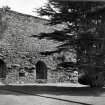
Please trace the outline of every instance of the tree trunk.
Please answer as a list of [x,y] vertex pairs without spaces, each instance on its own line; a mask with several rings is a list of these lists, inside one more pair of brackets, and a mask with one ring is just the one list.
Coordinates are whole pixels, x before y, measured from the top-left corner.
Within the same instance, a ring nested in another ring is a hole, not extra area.
[[91,73],[86,74],[79,78],[78,82],[81,84],[86,85],[90,85],[90,87],[103,87],[105,84],[105,72],[100,72],[96,74],[95,73],[91,75]]
[[90,86],[93,87],[103,87],[105,84],[105,73],[104,72],[100,72],[100,73],[95,74],[97,75],[92,76]]

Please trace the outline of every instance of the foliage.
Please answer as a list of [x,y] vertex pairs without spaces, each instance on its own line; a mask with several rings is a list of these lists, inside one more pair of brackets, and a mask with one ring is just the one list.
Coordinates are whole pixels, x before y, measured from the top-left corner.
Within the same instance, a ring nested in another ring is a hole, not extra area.
[[[39,12],[41,16],[48,16],[50,20],[48,24],[49,25],[53,26],[55,25],[62,24],[65,26],[58,30],[57,29],[53,32],[49,33],[41,33],[38,37],[41,39],[46,38],[50,40],[55,40],[59,42],[62,42],[62,45],[58,46],[57,45],[57,50],[52,52],[53,53],[47,52],[46,51],[47,54],[51,54],[56,52],[62,51],[66,49],[72,49],[76,51],[77,56],[76,60],[77,60],[76,64],[73,62],[71,62],[79,68],[88,69],[92,68],[104,69],[105,53],[104,55],[105,47],[105,34],[104,36],[105,30],[104,28],[105,24],[105,20],[104,22],[105,14],[104,15],[105,7],[105,3],[103,2],[94,2],[90,1],[86,2],[75,2],[71,1],[55,0],[49,0],[49,2],[43,7],[39,9],[38,10],[38,14]],[[45,52],[41,52],[44,54],[46,53]]]

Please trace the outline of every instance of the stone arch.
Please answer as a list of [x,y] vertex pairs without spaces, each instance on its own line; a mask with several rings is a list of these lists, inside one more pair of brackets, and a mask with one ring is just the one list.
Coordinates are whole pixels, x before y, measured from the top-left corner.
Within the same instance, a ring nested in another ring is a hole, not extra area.
[[6,69],[7,71],[6,63],[2,60],[0,58],[0,78],[5,79],[6,77]]
[[47,68],[46,64],[42,61],[38,61],[36,64],[36,79],[47,79]]

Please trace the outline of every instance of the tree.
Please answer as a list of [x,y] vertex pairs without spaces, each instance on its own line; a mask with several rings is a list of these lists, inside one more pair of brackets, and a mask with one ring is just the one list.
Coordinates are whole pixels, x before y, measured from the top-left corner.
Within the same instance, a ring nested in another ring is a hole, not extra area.
[[57,29],[53,32],[49,33],[42,33],[38,36],[37,37],[41,39],[42,38],[52,39],[62,43],[62,45],[58,46],[57,45],[57,50],[52,52],[43,52],[43,54],[51,54],[57,52],[62,51],[65,49],[73,49],[73,51],[75,50],[77,56],[76,61],[76,63],[72,62],[63,62],[63,65],[69,64],[69,66],[73,65],[73,67],[77,67],[79,71],[80,70],[83,70],[85,75],[82,75],[82,76],[79,80],[80,83],[84,84],[88,84],[95,87],[100,87],[104,86],[105,79],[104,77],[105,73],[104,68],[105,70],[105,34],[105,28],[104,30],[105,24],[105,19],[104,21],[105,16],[104,11],[105,13],[105,3],[103,2],[94,2],[90,1],[86,2],[75,2],[67,0],[68,1],[58,0],[49,0],[49,2],[43,7],[39,9],[38,8],[38,13],[42,16],[46,16],[50,17],[50,21],[49,21],[48,25],[52,25],[51,26],[60,24],[61,26],[62,24],[65,26],[58,30]]

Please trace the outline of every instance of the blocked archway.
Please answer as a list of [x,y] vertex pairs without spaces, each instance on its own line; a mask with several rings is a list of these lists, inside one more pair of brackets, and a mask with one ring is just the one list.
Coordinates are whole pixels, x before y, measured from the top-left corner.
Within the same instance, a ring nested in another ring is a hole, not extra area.
[[47,68],[46,64],[42,61],[38,61],[36,64],[36,79],[47,79]]
[[6,77],[6,72],[7,68],[5,62],[4,61],[0,59],[0,78],[5,79]]

